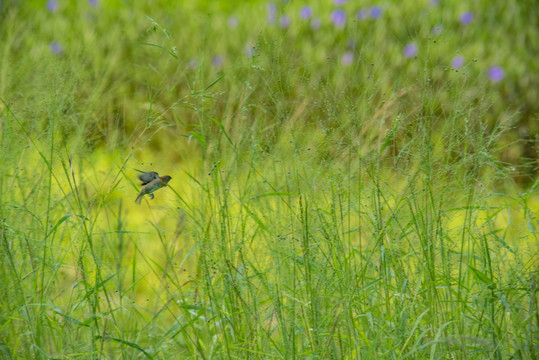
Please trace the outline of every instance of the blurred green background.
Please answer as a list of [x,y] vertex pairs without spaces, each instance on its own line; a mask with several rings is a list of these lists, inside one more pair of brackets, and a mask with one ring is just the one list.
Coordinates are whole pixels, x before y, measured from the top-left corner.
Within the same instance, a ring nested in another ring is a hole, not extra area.
[[[5,294],[0,301],[0,354],[6,358],[297,358],[498,358],[533,359],[537,349],[537,234],[539,137],[538,16],[535,1],[274,1],[0,1],[0,169],[1,273]],[[133,202],[139,191],[138,171],[153,171],[173,176],[169,186],[138,206]]]
[[[248,1],[242,2],[211,1],[187,2],[149,1],[134,3],[123,1],[70,2],[4,1],[1,14],[2,56],[0,94],[24,122],[38,131],[46,126],[48,117],[61,115],[60,130],[66,141],[77,138],[77,144],[90,147],[127,148],[137,140],[149,140],[153,149],[164,149],[172,142],[183,144],[177,134],[188,135],[197,121],[196,111],[181,106],[193,103],[193,93],[204,89],[221,74],[225,74],[211,100],[204,102],[203,110],[225,125],[230,136],[238,138],[248,129],[268,129],[264,135],[270,143],[277,141],[295,111],[305,102],[300,124],[341,141],[361,133],[364,119],[376,117],[380,122],[397,114],[411,120],[415,114],[427,112],[436,124],[434,130],[439,131],[445,117],[474,108],[475,113],[461,115],[479,119],[488,132],[500,126],[508,128],[498,140],[500,164],[514,166],[513,178],[522,186],[529,186],[537,176],[538,91],[537,38],[537,12],[532,3],[515,1],[501,3],[446,1],[425,1],[372,3],[352,1],[337,2],[323,1],[313,3]],[[145,124],[160,121],[168,127],[159,137],[139,138]],[[337,9],[345,11],[346,22],[343,28],[332,24],[332,12]],[[489,68],[502,67],[505,76],[497,83],[489,79]],[[404,47],[414,42],[419,50],[411,59],[403,55]],[[300,11],[308,4],[312,15],[303,20]],[[452,70],[452,59],[461,55],[461,67]],[[471,23],[462,24],[461,17],[470,12]],[[374,18],[369,13],[377,6],[381,14]],[[178,157],[171,150],[167,156]]]

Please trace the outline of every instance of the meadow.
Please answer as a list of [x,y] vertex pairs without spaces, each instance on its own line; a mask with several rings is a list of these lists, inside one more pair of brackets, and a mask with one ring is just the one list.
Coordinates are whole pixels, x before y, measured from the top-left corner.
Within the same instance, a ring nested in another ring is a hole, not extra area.
[[[317,1],[138,1],[105,0],[73,1],[1,0],[0,9],[0,359],[538,359],[539,348],[538,278],[539,65],[537,61],[539,29],[534,1]],[[169,186],[135,204],[140,187],[137,175],[146,170],[172,176]]]

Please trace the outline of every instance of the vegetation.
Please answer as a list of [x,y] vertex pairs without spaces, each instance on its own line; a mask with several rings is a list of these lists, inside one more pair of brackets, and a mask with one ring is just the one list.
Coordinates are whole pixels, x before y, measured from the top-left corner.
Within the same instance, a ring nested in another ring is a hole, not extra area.
[[[390,2],[318,1],[307,6],[296,2],[185,2],[65,1],[5,0],[0,3],[0,283],[0,358],[13,359],[191,359],[294,359],[536,359],[539,352],[537,196],[538,115],[537,15],[532,2]],[[138,171],[155,171],[172,177],[169,185],[137,205]]]

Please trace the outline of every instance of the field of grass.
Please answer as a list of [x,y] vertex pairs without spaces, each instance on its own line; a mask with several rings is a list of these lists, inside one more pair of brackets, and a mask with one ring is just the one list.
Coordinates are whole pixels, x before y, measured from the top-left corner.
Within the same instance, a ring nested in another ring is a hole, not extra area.
[[[539,349],[538,279],[539,274],[538,209],[539,108],[538,17],[535,2],[395,1],[238,2],[100,1],[0,1],[0,359],[538,359]],[[139,171],[154,171],[172,176],[170,186],[136,204]]]

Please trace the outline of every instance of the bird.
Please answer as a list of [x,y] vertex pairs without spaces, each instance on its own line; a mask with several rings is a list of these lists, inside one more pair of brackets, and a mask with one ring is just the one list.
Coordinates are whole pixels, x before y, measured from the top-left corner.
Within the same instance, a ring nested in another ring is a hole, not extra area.
[[159,179],[159,176],[157,172],[146,172],[141,174],[137,177],[141,180],[143,186],[144,185],[145,185],[152,181],[152,180]]
[[161,177],[155,172],[147,172],[140,175],[139,174],[139,178],[142,182],[143,186],[135,201],[138,204],[140,204],[144,195],[148,194],[152,200],[154,197],[153,192],[163,187],[167,186],[168,182],[173,178],[171,176],[167,175]]

